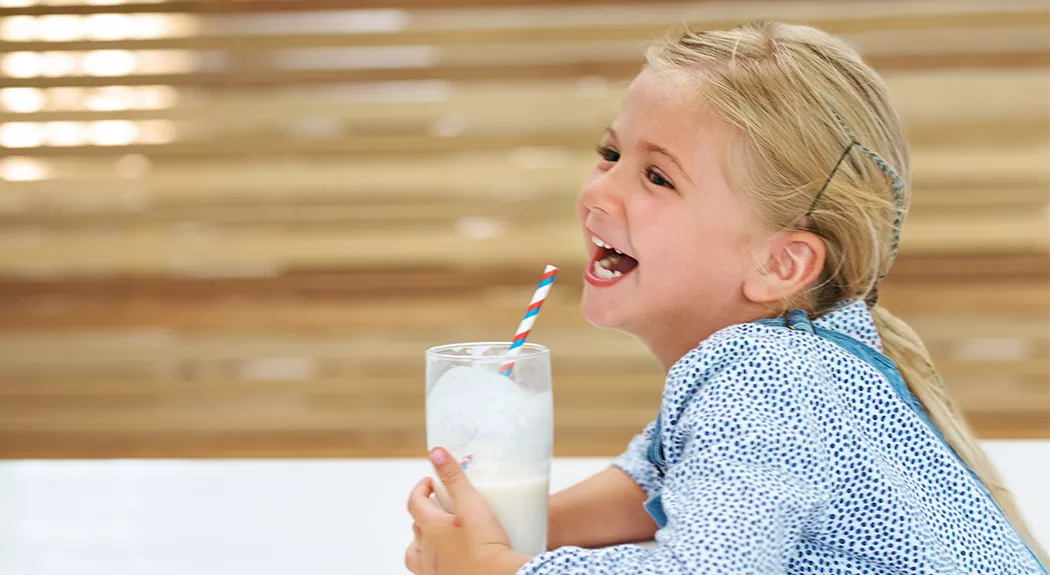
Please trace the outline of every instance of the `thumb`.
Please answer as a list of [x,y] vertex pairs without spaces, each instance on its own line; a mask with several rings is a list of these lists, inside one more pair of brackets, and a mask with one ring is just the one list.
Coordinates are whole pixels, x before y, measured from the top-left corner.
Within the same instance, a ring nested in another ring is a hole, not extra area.
[[[477,496],[476,492],[470,484],[468,479],[456,460],[443,447],[436,447],[430,451],[429,458],[439,478],[446,489],[453,504],[467,501]],[[463,506],[456,505],[457,510]]]

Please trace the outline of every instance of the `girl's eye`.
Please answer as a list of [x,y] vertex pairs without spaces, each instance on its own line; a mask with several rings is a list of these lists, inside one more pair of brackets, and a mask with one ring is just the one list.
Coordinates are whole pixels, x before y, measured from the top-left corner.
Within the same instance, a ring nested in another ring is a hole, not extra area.
[[673,184],[662,175],[651,168],[646,170],[646,176],[649,181],[655,185],[671,189],[675,189]]
[[596,151],[601,158],[606,161],[611,162],[615,162],[619,160],[620,156],[619,152],[609,147],[600,145],[596,147]]

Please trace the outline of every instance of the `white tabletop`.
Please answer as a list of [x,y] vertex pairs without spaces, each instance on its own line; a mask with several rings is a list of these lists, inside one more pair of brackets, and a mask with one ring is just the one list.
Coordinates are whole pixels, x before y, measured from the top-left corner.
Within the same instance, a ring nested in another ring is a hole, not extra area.
[[[233,574],[270,575],[297,573],[313,575],[405,575],[401,555],[410,538],[410,521],[404,507],[410,487],[429,470],[424,459],[414,460],[162,460],[18,461],[0,462],[0,575],[229,575]],[[1050,496],[1043,479],[1050,474],[1050,441],[987,441],[985,447],[1016,494],[1033,530],[1043,543],[1050,542]],[[580,480],[608,465],[608,459],[557,459],[551,476],[554,491]]]

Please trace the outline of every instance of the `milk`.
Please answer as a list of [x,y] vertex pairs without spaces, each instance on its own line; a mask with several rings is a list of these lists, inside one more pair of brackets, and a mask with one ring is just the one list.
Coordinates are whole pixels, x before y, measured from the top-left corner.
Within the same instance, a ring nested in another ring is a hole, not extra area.
[[[500,482],[472,482],[474,487],[490,506],[503,528],[514,551],[531,556],[545,552],[547,545],[549,476],[530,479]],[[436,492],[440,504],[447,509],[452,509],[447,493],[439,481],[435,481]]]
[[491,371],[477,367],[459,366],[447,370],[429,390],[426,400],[427,449],[439,446],[444,447],[458,459],[469,457],[468,467],[472,480],[480,482],[500,482],[523,477],[539,477],[548,475],[553,445],[553,399],[550,390],[536,391],[527,389],[495,372],[495,364]]
[[[553,442],[553,401],[549,383],[549,371],[539,370],[539,380],[532,377],[527,365],[518,364],[514,380],[497,373],[499,362],[489,361],[488,366],[479,362],[469,365],[458,365],[442,371],[428,391],[426,404],[428,448],[443,446],[459,461],[472,485],[490,505],[507,535],[512,548],[521,554],[536,555],[546,550],[549,476]],[[435,479],[435,488],[439,503],[448,510],[453,510],[443,486]]]

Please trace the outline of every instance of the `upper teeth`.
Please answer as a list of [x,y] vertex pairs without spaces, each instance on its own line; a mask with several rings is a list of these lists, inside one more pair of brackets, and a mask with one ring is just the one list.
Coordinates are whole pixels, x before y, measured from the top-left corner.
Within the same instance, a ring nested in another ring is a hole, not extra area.
[[598,246],[603,248],[612,250],[618,253],[623,254],[596,236],[592,236],[592,242]]

